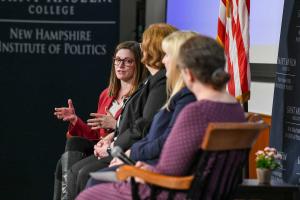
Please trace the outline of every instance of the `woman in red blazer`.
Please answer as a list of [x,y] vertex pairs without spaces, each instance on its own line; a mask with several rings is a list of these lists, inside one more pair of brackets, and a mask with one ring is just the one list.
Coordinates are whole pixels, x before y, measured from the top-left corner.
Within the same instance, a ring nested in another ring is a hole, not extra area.
[[58,161],[55,174],[54,195],[54,199],[67,199],[66,185],[73,182],[69,179],[68,181],[67,172],[70,167],[78,161],[92,154],[94,149],[94,144],[114,130],[119,116],[122,110],[124,101],[138,88],[138,84],[142,81],[145,71],[143,65],[140,61],[142,56],[139,43],[132,41],[127,41],[120,44],[116,47],[112,65],[109,86],[100,95],[98,105],[98,109],[96,113],[91,113],[92,118],[86,123],[79,117],[77,116],[71,99],[68,100],[68,107],[55,108],[54,115],[59,119],[69,122],[68,135],[69,136],[66,144],[65,151],[60,160]]

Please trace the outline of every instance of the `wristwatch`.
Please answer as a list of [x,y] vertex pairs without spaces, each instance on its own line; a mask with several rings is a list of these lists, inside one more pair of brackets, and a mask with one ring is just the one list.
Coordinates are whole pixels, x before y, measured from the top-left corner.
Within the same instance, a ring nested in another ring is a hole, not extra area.
[[111,147],[108,147],[107,150],[106,150],[109,155],[111,155]]

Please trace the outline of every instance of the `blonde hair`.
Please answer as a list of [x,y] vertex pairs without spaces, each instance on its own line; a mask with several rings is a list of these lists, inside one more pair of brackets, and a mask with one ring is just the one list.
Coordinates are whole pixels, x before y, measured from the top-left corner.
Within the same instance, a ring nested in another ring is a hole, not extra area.
[[179,52],[181,45],[190,38],[199,35],[195,32],[189,31],[176,31],[171,34],[165,38],[162,42],[162,48],[164,52],[168,52],[168,53],[171,57],[171,66],[168,73],[169,75],[167,79],[166,90],[167,88],[167,95],[168,99],[166,103],[163,107],[169,110],[170,101],[173,96],[184,87],[185,87],[185,84],[181,76],[180,70],[177,67]]
[[162,49],[162,40],[167,36],[177,30],[178,29],[173,26],[165,23],[158,23],[150,25],[143,33],[142,40],[142,45],[141,45],[143,53],[142,63],[146,65],[155,69],[162,69],[164,66],[162,62],[163,56],[164,58],[164,53]]

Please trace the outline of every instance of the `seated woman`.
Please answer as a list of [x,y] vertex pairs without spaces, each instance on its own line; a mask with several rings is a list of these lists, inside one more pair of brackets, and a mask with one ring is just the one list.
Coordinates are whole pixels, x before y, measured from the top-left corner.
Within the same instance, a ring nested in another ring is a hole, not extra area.
[[54,114],[59,119],[69,122],[68,134],[72,136],[67,141],[65,151],[60,160],[58,161],[55,174],[54,199],[64,199],[66,195],[67,176],[67,172],[74,163],[92,154],[94,149],[94,144],[109,133],[113,131],[116,125],[116,120],[121,113],[124,100],[134,93],[142,80],[144,71],[144,65],[140,62],[141,58],[141,51],[138,43],[133,41],[128,41],[119,44],[115,49],[114,60],[114,64],[111,69],[111,74],[108,88],[102,91],[99,98],[97,113],[93,113],[90,115],[95,117],[90,123],[96,124],[94,128],[91,128],[77,116],[71,99],[68,100],[68,107],[55,108]]
[[[118,124],[114,133],[111,133],[101,140],[95,145],[94,150],[95,156],[92,155],[77,162],[68,170],[67,177],[71,179],[67,187],[69,199],[74,199],[80,191],[84,189],[89,178],[89,173],[108,167],[112,157],[107,153],[107,149],[112,148],[114,144],[120,146],[125,150],[129,149],[131,145],[145,136],[150,126],[154,116],[164,104],[166,100],[166,93],[165,89],[166,85],[165,68],[162,61],[164,54],[161,48],[161,43],[164,38],[177,29],[172,26],[164,23],[150,25],[143,34],[142,47],[143,56],[142,60],[151,75],[140,86],[128,99],[125,104],[122,113],[119,118]],[[115,61],[115,67],[118,67],[125,62],[117,63]],[[91,126],[97,128],[92,123],[91,121]]]
[[[244,112],[241,106],[235,99],[227,93],[225,88],[226,84],[229,79],[229,75],[224,70],[225,60],[223,48],[213,39],[203,36],[195,36],[186,41],[180,48],[178,67],[180,68],[183,78],[188,88],[193,92],[196,97],[197,101],[189,104],[182,110],[178,117],[164,146],[157,165],[152,166],[142,162],[138,162],[135,166],[148,170],[168,175],[177,176],[184,176],[192,173],[192,164],[199,149],[199,145],[202,141],[206,128],[210,122],[241,122],[245,121]],[[131,187],[129,182],[123,182],[119,183],[110,183],[97,185],[86,190],[77,197],[77,200],[118,199],[131,199]],[[143,200],[150,197],[150,189],[148,185],[144,184],[139,184],[139,193]],[[174,199],[185,199],[185,193],[177,193]],[[160,192],[157,199],[166,199],[166,192]]]
[[[196,100],[193,94],[186,88],[179,70],[176,65],[176,59],[177,59],[180,46],[188,39],[198,34],[191,32],[186,32],[178,31],[171,34],[164,39],[162,43],[162,48],[165,53],[165,55],[162,61],[166,67],[167,87],[168,100],[161,110],[155,115],[148,134],[147,133],[146,137],[135,143],[132,146],[126,153],[128,155],[134,160],[138,160],[146,162],[150,164],[156,164],[158,159],[164,143],[170,132],[180,111],[188,104]],[[99,171],[106,171],[115,170],[122,162],[115,158],[111,162],[110,167]],[[101,182],[91,178],[87,184],[86,188]]]

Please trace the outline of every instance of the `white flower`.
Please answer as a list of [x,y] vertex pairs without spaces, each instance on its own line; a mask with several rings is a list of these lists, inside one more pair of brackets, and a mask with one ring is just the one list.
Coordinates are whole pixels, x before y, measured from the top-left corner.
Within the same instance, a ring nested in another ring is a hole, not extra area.
[[275,157],[275,153],[271,151],[272,152],[267,152],[267,155],[271,157]]
[[265,151],[267,152],[271,150],[271,148],[269,147],[265,147],[264,150]]
[[275,157],[274,158],[278,160],[282,160],[282,155],[281,154],[277,154],[273,156]]
[[260,150],[256,152],[257,157],[259,155],[264,155],[265,154],[264,151]]
[[277,153],[277,150],[274,148],[270,148],[270,151],[276,153]]

